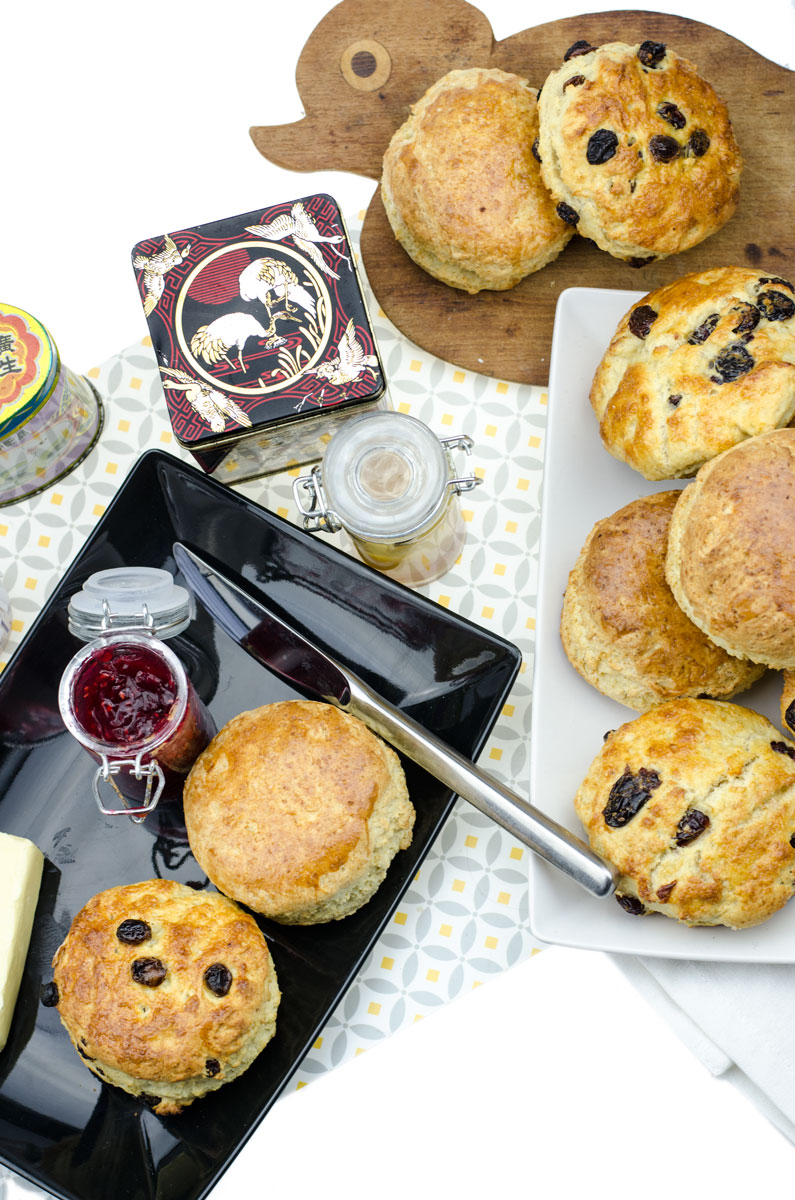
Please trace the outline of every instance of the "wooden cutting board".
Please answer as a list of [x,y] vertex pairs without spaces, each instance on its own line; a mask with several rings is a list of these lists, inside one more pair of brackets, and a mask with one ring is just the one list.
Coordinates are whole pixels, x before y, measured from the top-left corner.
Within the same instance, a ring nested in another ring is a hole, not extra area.
[[792,135],[792,114],[795,109],[795,73],[770,62],[741,42],[709,26],[672,15],[621,10],[562,19],[523,31],[496,44],[486,15],[462,0],[343,0],[316,26],[299,58],[295,77],[307,117],[291,125],[252,128],[251,137],[262,154],[279,165],[296,171],[345,170],[379,179],[384,149],[414,103],[433,82],[452,69],[481,65],[516,72],[538,89],[572,43],[583,38],[596,45],[610,41],[662,41],[693,62],[726,100],[745,163],[738,209],[725,228],[688,252],[634,270],[576,235],[556,261],[506,292],[481,292],[473,297],[440,283],[415,266],[394,238],[377,191],[369,206],[362,231],[361,248],[365,269],[380,306],[396,326],[420,347],[462,367],[514,382],[546,384],[556,299],[564,288],[579,286],[648,290],[686,274],[716,266],[743,264],[795,279],[795,228],[792,191],[795,180],[795,139]]

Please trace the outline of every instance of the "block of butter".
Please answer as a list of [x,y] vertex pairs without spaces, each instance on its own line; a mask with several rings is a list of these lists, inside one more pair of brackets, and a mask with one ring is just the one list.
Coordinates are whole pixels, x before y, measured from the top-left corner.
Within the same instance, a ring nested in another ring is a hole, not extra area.
[[0,1052],[5,1047],[26,959],[39,892],[43,867],[43,853],[28,839],[0,832]]

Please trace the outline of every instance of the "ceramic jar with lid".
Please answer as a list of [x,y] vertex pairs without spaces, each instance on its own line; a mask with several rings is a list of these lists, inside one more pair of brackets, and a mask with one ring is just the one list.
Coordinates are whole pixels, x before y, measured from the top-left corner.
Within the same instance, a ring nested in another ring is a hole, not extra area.
[[35,317],[11,305],[0,303],[0,505],[6,505],[39,493],[73,470],[88,454],[99,437],[104,419],[100,397],[88,380],[74,373],[62,363],[56,346],[49,332]]

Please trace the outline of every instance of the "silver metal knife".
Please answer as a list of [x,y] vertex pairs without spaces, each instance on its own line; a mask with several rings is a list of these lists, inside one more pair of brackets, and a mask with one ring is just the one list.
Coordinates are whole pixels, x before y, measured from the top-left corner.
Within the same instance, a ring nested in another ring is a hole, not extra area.
[[180,542],[173,545],[174,558],[188,585],[220,627],[258,661],[301,692],[336,706],[363,721],[368,727],[450,789],[490,817],[530,849],[599,898],[611,895],[615,888],[615,872],[581,840],[480,769],[376,693],[363,680],[312,643],[290,625]]

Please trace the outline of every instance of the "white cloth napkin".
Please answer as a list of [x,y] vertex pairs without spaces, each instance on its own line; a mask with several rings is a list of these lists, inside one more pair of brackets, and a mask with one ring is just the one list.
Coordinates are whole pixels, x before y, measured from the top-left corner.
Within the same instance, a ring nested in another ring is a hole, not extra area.
[[786,1137],[795,1144],[795,1036],[792,1029],[795,1010],[795,967],[784,965],[708,963],[617,955],[612,958],[621,971],[665,1018],[713,1075],[729,1079]]

